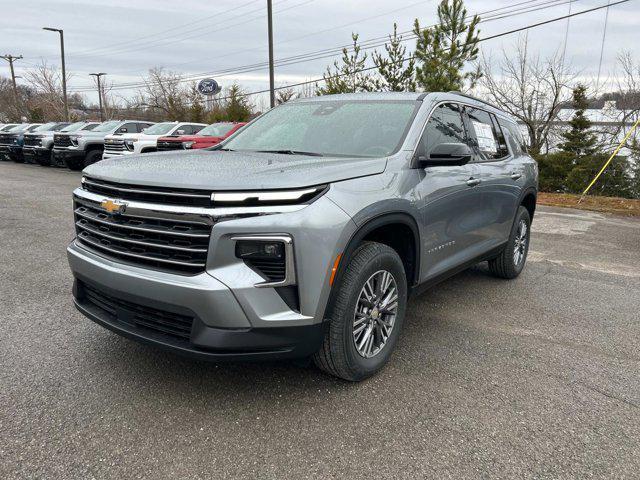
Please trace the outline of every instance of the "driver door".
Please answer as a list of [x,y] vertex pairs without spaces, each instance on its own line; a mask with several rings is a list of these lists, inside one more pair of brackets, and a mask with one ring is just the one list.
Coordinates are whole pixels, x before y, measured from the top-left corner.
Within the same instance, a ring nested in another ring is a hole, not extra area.
[[[482,238],[480,232],[483,222],[483,209],[481,192],[478,186],[480,182],[480,174],[478,166],[474,163],[468,163],[464,165],[417,167],[421,179],[416,189],[423,228],[421,264],[422,282],[431,279],[467,262],[482,253]],[[426,125],[420,141],[422,150],[427,154],[436,146],[443,143],[459,143],[470,144],[462,113],[462,107],[455,103],[442,103],[434,109]]]

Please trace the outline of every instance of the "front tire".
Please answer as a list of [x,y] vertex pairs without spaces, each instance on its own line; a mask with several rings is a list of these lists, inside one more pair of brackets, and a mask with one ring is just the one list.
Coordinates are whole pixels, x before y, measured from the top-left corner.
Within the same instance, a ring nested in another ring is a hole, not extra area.
[[488,262],[490,272],[497,277],[507,279],[514,279],[520,274],[524,267],[526,260],[529,246],[531,221],[529,213],[525,207],[519,206],[508,241],[501,253],[496,257]]
[[84,163],[83,159],[77,158],[64,158],[64,163],[66,167],[70,170],[75,171],[79,171],[83,169],[84,167]]
[[313,357],[315,364],[323,371],[349,381],[359,381],[371,376],[384,367],[389,360],[398,338],[404,319],[407,300],[407,281],[402,261],[396,251],[386,245],[373,242],[365,242],[356,249],[339,283],[333,286],[338,294],[328,314],[330,323],[321,348]]

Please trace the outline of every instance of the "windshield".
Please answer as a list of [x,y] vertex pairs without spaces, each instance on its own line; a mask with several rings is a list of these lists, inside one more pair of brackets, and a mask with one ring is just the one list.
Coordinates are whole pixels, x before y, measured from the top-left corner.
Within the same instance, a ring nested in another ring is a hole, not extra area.
[[145,129],[143,133],[147,135],[164,135],[171,131],[176,125],[176,123],[171,122],[169,123],[161,123],[153,125]]
[[225,136],[230,131],[234,128],[235,124],[231,123],[215,123],[204,128],[198,132],[198,135],[203,136],[214,136],[218,137]]
[[95,132],[109,132],[114,130],[121,122],[119,121],[108,121],[99,125],[92,130]]
[[336,100],[285,104],[275,108],[245,127],[224,144],[223,148],[232,150],[259,151],[303,152],[329,156],[378,157],[390,155],[399,148],[418,105],[417,101],[342,101]]
[[81,122],[76,122],[69,125],[62,129],[61,132],[72,132],[77,130],[81,128],[85,123],[86,122],[79,121]]
[[11,124],[4,126],[0,131],[5,131],[3,132],[9,131],[14,128],[15,128],[16,125],[14,124]]
[[47,123],[31,130],[33,132],[37,132],[46,131],[50,130],[57,125],[56,122],[49,122],[51,123]]
[[67,123],[59,123],[50,128],[51,131],[56,131],[56,132],[60,131],[65,128],[70,124]]
[[26,129],[27,124],[18,124],[8,131],[13,133],[16,132],[20,132]]
[[32,132],[36,131],[40,128],[41,124],[35,124],[37,125],[32,125],[27,128],[26,131],[27,132]]

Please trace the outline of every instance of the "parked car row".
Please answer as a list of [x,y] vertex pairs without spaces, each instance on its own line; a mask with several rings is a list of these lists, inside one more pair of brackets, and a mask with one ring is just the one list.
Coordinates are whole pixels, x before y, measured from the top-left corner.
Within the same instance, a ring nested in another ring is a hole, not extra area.
[[75,170],[79,170],[100,160],[120,156],[168,150],[184,150],[204,148],[213,146],[234,133],[246,124],[241,122],[223,122],[210,125],[200,123],[180,122],[170,122],[156,123],[138,120],[112,120],[101,123],[97,122],[63,122],[11,124],[0,124],[0,159],[18,162],[37,163],[44,166],[60,166]]

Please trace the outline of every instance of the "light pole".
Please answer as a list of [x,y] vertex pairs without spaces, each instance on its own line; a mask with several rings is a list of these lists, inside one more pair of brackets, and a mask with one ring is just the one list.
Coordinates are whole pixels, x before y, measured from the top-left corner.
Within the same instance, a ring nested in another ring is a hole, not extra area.
[[65,120],[69,122],[69,113],[67,96],[66,79],[65,57],[64,50],[64,35],[62,29],[58,29],[47,27],[43,27],[43,30],[58,32],[60,36],[61,57],[62,69],[62,79],[63,97],[65,116]]
[[101,122],[105,121],[104,120],[103,115],[103,102],[102,98],[101,79],[102,75],[103,76],[107,74],[105,72],[102,72],[98,73],[92,73],[88,74],[91,76],[95,76],[97,81],[98,95],[99,99],[100,119]]
[[273,33],[272,10],[272,0],[267,0],[268,26],[268,37],[269,59],[269,66],[270,88],[270,104],[271,108],[275,107],[275,96],[274,73],[273,43]]

